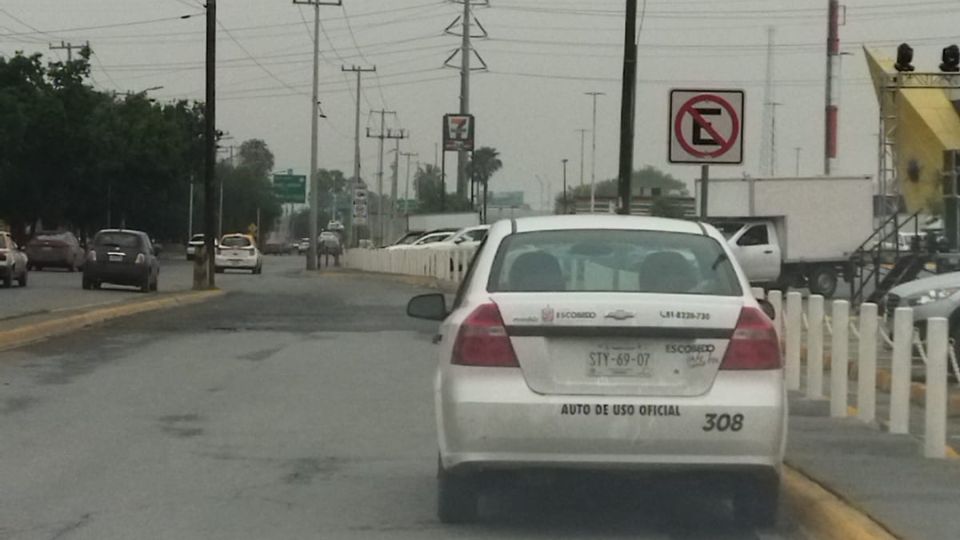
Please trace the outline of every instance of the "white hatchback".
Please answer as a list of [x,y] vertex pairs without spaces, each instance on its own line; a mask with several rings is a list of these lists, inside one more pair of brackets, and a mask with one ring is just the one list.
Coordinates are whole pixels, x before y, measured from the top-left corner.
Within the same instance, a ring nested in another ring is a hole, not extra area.
[[223,272],[228,269],[248,270],[254,274],[262,273],[263,258],[252,236],[244,234],[229,234],[223,236],[217,247],[215,261],[215,268],[217,272]]
[[449,312],[442,294],[416,296],[407,307],[410,316],[443,321],[439,333],[439,365],[434,382],[439,449],[439,518],[446,523],[474,520],[485,475],[525,469],[608,471],[705,472],[730,478],[735,512],[739,518],[759,525],[771,525],[776,519],[780,473],[786,438],[787,407],[780,348],[768,305],[757,301],[721,234],[708,224],[655,218],[592,215],[543,217],[501,221],[493,226],[470,268]]

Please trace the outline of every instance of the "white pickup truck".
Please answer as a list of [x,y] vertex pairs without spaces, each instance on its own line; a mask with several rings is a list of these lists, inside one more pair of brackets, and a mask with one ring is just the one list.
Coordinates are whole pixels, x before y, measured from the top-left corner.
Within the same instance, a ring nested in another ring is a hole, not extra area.
[[840,277],[848,278],[852,275],[851,254],[873,233],[873,182],[869,176],[854,177],[710,179],[708,186],[708,204],[706,221],[714,224],[723,232],[752,284],[768,287],[809,287],[811,292],[829,297],[834,294]]

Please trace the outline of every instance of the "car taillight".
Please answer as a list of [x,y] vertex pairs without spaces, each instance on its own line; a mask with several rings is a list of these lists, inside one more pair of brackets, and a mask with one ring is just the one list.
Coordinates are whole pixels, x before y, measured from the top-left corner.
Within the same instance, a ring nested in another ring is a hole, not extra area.
[[135,260],[135,264],[144,264],[146,259],[143,253],[139,253],[136,258]]
[[773,323],[762,311],[754,307],[743,307],[737,325],[730,340],[720,370],[767,370],[778,369],[782,367],[782,357],[776,332]]
[[452,363],[458,365],[492,367],[519,367],[518,361],[505,327],[497,305],[492,302],[478,307],[467,317],[461,325],[453,348]]
[[90,250],[87,255],[87,260],[91,262],[96,262],[97,258],[96,251],[94,250]]

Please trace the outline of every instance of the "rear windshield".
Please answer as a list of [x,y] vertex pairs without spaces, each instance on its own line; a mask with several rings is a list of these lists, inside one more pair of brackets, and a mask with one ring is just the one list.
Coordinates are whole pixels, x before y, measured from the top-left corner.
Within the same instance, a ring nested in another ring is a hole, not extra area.
[[489,292],[626,292],[737,296],[743,294],[734,269],[720,244],[708,236],[657,231],[613,230],[564,230],[531,232],[511,235],[502,242],[495,260],[488,287]]
[[56,241],[68,243],[72,243],[71,242],[73,235],[67,232],[41,232],[37,234],[36,239],[42,241]]
[[140,237],[134,234],[115,232],[110,233],[100,233],[95,237],[94,242],[95,245],[104,246],[114,246],[124,248],[139,248],[141,244]]
[[191,241],[203,241],[204,239],[205,238],[203,234],[197,234],[199,235],[194,235],[191,239]]
[[248,247],[252,244],[249,239],[245,237],[224,237],[221,243],[221,246],[226,247]]

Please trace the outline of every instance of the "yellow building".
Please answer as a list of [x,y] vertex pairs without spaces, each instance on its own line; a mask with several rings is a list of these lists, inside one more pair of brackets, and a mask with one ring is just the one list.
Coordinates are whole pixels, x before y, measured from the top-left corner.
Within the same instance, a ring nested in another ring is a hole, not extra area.
[[896,169],[894,177],[889,170],[887,181],[896,181],[896,190],[903,194],[909,213],[924,210],[938,215],[942,210],[943,206],[941,171],[943,167],[943,154],[945,150],[960,149],[960,115],[952,100],[960,100],[960,89],[950,89],[960,87],[960,75],[932,73],[898,73],[894,68],[894,60],[865,49],[865,54],[880,104],[889,150],[894,157],[891,164]]

